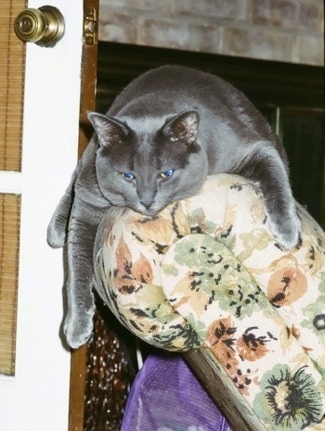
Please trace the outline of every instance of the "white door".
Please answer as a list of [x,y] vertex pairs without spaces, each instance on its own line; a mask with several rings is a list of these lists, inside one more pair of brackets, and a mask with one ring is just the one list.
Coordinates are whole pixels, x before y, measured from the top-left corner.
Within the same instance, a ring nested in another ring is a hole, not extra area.
[[77,159],[82,41],[83,0],[52,0],[44,2],[30,0],[28,6],[35,8],[48,4],[57,7],[65,18],[65,35],[54,48],[46,48],[27,43],[22,148],[22,172],[0,172],[0,193],[21,194],[21,214],[18,288],[16,362],[14,376],[0,376],[0,431],[67,431],[68,425],[70,354],[63,348],[59,335],[59,330],[63,312],[62,290],[63,280],[62,250],[52,250],[46,243],[46,229],[52,213],[69,180]]

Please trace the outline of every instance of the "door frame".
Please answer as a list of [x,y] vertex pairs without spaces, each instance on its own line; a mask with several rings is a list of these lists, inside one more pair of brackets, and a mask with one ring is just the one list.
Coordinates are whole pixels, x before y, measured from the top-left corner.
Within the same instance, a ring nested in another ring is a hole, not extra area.
[[[0,416],[1,428],[5,431],[16,431],[23,429],[30,431],[55,431],[68,429],[70,353],[63,345],[59,334],[63,313],[62,287],[64,279],[62,260],[62,250],[51,250],[46,241],[46,229],[52,213],[69,180],[77,159],[80,94],[80,83],[82,46],[83,2],[79,0],[51,0],[50,4],[57,7],[65,18],[65,36],[54,48],[43,48],[34,44],[27,44],[26,53],[25,87],[22,147],[22,167],[21,174],[14,175],[17,191],[21,196],[21,207],[19,277],[17,310],[16,371],[13,377],[0,376]],[[44,2],[30,0],[27,7],[41,7]]]

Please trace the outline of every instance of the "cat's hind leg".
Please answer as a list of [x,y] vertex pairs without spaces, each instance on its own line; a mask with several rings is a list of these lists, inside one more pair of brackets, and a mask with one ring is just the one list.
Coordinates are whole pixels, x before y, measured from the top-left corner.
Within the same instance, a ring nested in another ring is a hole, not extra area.
[[93,317],[95,310],[95,305],[92,287],[93,273],[93,252],[96,233],[100,220],[105,209],[96,207],[76,197],[72,208],[69,226],[67,249],[67,256],[68,276],[66,284],[67,306],[67,311],[64,322],[63,328],[66,339],[70,347],[75,349],[86,343],[91,335],[93,328]]
[[92,289],[93,259],[93,239],[96,233],[96,226],[92,226],[82,220],[75,219],[72,213],[69,229],[67,249],[67,255],[68,277],[66,282],[67,310],[64,322],[63,328],[66,339],[70,347],[77,348],[86,343],[92,333],[93,325],[92,321],[94,313],[95,307]]

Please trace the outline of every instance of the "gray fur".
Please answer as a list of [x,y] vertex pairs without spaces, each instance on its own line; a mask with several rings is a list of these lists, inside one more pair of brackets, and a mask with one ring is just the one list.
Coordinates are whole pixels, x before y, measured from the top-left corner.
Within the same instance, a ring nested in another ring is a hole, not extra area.
[[259,186],[263,194],[266,212],[273,233],[279,244],[288,249],[296,245],[299,239],[300,223],[289,183],[287,159],[283,148],[265,120],[243,94],[218,77],[195,70],[178,66],[164,66],[145,73],[131,83],[116,99],[105,116],[97,113],[90,113],[89,118],[96,132],[79,162],[66,192],[55,211],[48,228],[48,243],[54,247],[61,247],[67,242],[68,275],[67,286],[68,309],[64,325],[64,331],[70,347],[77,348],[86,342],[91,334],[94,309],[92,285],[93,248],[97,227],[103,214],[110,205],[127,206],[143,214],[154,215],[171,202],[194,195],[199,191],[209,174],[230,173],[241,175]]

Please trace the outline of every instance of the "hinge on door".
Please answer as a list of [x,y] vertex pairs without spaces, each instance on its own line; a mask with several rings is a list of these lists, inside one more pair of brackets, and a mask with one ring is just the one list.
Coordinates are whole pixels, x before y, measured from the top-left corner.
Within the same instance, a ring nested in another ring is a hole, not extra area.
[[96,41],[97,29],[97,13],[95,8],[90,8],[85,12],[84,21],[84,44],[89,46],[94,45]]

